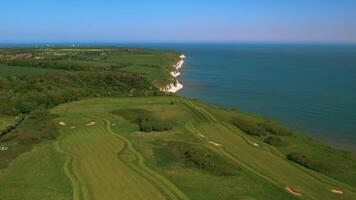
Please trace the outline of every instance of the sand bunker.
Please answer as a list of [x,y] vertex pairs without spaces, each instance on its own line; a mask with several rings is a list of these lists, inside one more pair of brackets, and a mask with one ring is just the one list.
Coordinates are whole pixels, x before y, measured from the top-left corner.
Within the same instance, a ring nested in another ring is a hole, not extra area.
[[202,134],[196,134],[202,138],[207,138]]
[[86,126],[92,126],[96,124],[96,122],[89,122],[91,123],[87,123]]
[[7,151],[8,149],[8,147],[4,145],[1,145],[0,147],[0,151]]
[[339,194],[343,194],[343,191],[336,189],[332,189],[330,190],[332,193]]
[[211,144],[216,147],[221,147],[221,144],[216,143],[211,141],[209,141],[209,144]]
[[286,190],[292,194],[297,196],[301,196],[302,194],[294,189],[290,187],[285,187]]
[[254,142],[251,144],[256,147],[259,147],[260,145]]
[[67,125],[65,123],[61,121],[60,123],[59,121],[59,125],[63,126]]
[[73,126],[71,127],[70,128],[70,129],[74,129],[77,128]]

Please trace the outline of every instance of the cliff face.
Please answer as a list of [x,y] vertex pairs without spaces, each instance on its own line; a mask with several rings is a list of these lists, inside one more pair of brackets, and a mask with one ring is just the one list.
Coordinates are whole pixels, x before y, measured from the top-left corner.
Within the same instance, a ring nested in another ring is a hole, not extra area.
[[[176,82],[170,84],[160,89],[161,91],[169,93],[175,93],[183,88],[183,86],[177,79]],[[182,74],[178,71],[182,67],[185,61],[183,60],[187,57],[183,54],[181,56],[180,54],[180,59],[174,66],[173,64],[174,71],[173,71],[170,73],[172,77],[176,78]]]

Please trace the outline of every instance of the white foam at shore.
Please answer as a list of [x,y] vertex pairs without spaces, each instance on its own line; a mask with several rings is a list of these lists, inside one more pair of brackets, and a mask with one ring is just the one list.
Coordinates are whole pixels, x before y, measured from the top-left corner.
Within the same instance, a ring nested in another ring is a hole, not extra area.
[[[175,93],[183,88],[183,86],[178,80],[174,83],[172,83],[168,85],[164,88],[161,88],[161,92],[162,91],[170,93]],[[180,56],[181,60],[179,60],[177,64],[176,64],[172,66],[176,69],[170,73],[174,78],[178,78],[177,77],[182,74],[178,71],[183,65],[184,63],[184,59],[187,57],[183,54]]]

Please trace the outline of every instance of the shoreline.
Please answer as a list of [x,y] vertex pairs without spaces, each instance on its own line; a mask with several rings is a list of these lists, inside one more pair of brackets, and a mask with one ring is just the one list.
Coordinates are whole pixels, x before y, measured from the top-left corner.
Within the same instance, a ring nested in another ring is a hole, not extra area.
[[[170,85],[165,86],[165,88],[161,88],[161,92],[162,91],[169,93],[175,93],[182,89],[184,87],[177,79],[175,83],[168,84]],[[178,71],[182,67],[185,62],[184,59],[187,57],[183,54],[179,56],[180,58],[180,60],[172,67],[176,70],[171,71],[170,74],[172,77],[176,78],[182,74]]]

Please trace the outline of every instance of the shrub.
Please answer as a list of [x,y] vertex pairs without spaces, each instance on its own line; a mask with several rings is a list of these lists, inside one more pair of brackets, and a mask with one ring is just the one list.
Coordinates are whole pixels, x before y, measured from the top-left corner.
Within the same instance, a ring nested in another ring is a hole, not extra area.
[[273,146],[285,146],[286,144],[281,138],[273,136],[269,137],[264,140],[264,142]]
[[283,136],[288,136],[292,135],[292,132],[288,129],[284,127],[280,124],[276,122],[268,120],[267,120],[263,122],[263,126],[267,132],[274,135]]
[[163,148],[159,148],[159,152],[157,149],[155,155],[158,156],[165,156],[157,159],[162,163],[167,163],[171,165],[174,161],[183,164],[184,167],[189,168],[195,168],[204,172],[219,176],[232,176],[238,174],[238,167],[233,163],[226,158],[204,147],[199,145],[186,143],[182,142],[170,142]]
[[113,112],[113,113],[121,116],[127,120],[138,125],[140,131],[148,132],[155,131],[167,131],[172,129],[172,124],[168,121],[159,119],[159,118],[155,116],[152,112],[142,109],[121,109],[123,110],[118,110]]
[[235,118],[232,122],[233,124],[246,133],[250,135],[257,136],[264,136],[267,134],[263,126],[260,126],[262,125],[253,121],[248,121],[250,120],[242,118],[238,117],[240,118]]
[[252,117],[247,115],[245,116],[241,116],[235,117],[232,121],[233,124],[240,129],[246,133],[253,136],[259,136],[257,137],[265,136],[269,134],[280,136],[288,136],[292,135],[292,132],[288,129],[284,127],[280,124],[276,122],[257,117]]
[[316,162],[309,159],[305,156],[301,154],[297,153],[292,153],[287,155],[287,159],[296,163],[302,166],[312,170],[320,172],[322,170],[322,166]]

